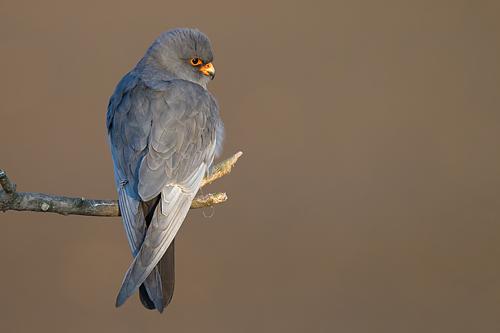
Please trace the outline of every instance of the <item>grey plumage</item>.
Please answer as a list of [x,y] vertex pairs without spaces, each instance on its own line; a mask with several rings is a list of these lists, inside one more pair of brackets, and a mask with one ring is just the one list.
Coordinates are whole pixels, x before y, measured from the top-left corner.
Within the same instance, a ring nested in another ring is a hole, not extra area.
[[206,88],[214,73],[211,64],[213,56],[209,40],[203,33],[193,29],[176,29],[163,34],[155,41],[135,68],[121,80],[110,100],[107,115],[108,136],[114,163],[115,179],[124,227],[134,260],[126,274],[115,305],[119,306],[140,287],[141,302],[148,308],[156,308],[160,313],[172,298],[174,282],[174,239],[189,209],[190,205],[222,142],[223,128],[216,101]]

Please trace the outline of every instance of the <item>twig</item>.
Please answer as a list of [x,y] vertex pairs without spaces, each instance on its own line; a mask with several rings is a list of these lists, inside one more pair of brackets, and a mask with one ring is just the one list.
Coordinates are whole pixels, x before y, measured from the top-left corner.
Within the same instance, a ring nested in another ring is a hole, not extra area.
[[[34,192],[16,192],[16,186],[10,180],[4,170],[0,170],[0,185],[3,189],[0,193],[0,210],[4,212],[8,210],[44,212],[58,213],[64,215],[108,216],[106,217],[120,216],[118,204],[116,200],[99,200],[60,196]],[[204,179],[202,183],[202,187],[230,173],[232,168],[236,163],[242,152],[238,152],[230,158],[219,163],[212,168],[210,173]],[[205,207],[223,203],[228,199],[226,193],[211,193],[204,195],[198,195],[193,201],[191,205],[191,209]]]
[[244,154],[240,151],[229,158],[222,163],[220,163],[212,167],[209,174],[202,180],[201,187],[209,184],[231,172],[232,168],[236,163],[238,159]]

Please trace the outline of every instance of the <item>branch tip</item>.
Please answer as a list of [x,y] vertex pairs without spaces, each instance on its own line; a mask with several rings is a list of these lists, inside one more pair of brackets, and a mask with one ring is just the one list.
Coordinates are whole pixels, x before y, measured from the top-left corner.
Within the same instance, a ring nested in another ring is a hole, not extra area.
[[240,151],[235,154],[229,158],[217,164],[211,168],[210,172],[203,180],[200,187],[203,187],[214,182],[216,180],[230,173],[232,169],[235,165],[238,159],[244,154]]

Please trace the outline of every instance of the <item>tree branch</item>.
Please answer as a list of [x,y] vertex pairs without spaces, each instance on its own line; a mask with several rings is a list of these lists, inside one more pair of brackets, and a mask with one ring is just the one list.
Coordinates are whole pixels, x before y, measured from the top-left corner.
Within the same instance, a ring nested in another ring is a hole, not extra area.
[[[118,202],[115,200],[99,200],[60,196],[34,192],[16,192],[16,186],[8,177],[5,171],[0,169],[0,185],[3,191],[0,190],[0,210],[4,212],[8,210],[44,212],[58,213],[64,215],[106,216],[109,217],[120,216]],[[233,167],[243,152],[238,153],[212,167],[209,174],[202,180],[201,188],[230,173]],[[208,193],[210,194],[196,196],[191,205],[191,209],[206,207],[222,203],[228,199],[226,193]]]

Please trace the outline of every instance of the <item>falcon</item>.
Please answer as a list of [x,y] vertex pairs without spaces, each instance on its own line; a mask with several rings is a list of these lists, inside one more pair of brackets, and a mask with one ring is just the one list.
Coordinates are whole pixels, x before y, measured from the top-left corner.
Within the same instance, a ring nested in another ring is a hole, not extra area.
[[156,39],[136,66],[120,80],[109,102],[106,123],[114,167],[115,181],[123,224],[132,254],[133,260],[125,276],[116,300],[117,308],[138,290],[141,302],[148,309],[156,309],[161,313],[172,300],[175,279],[174,260],[174,243],[175,237],[185,218],[202,180],[209,170],[215,156],[219,154],[223,136],[223,126],[215,98],[207,89],[207,85],[215,76],[212,47],[208,37],[198,30],[184,28],[166,31]]

